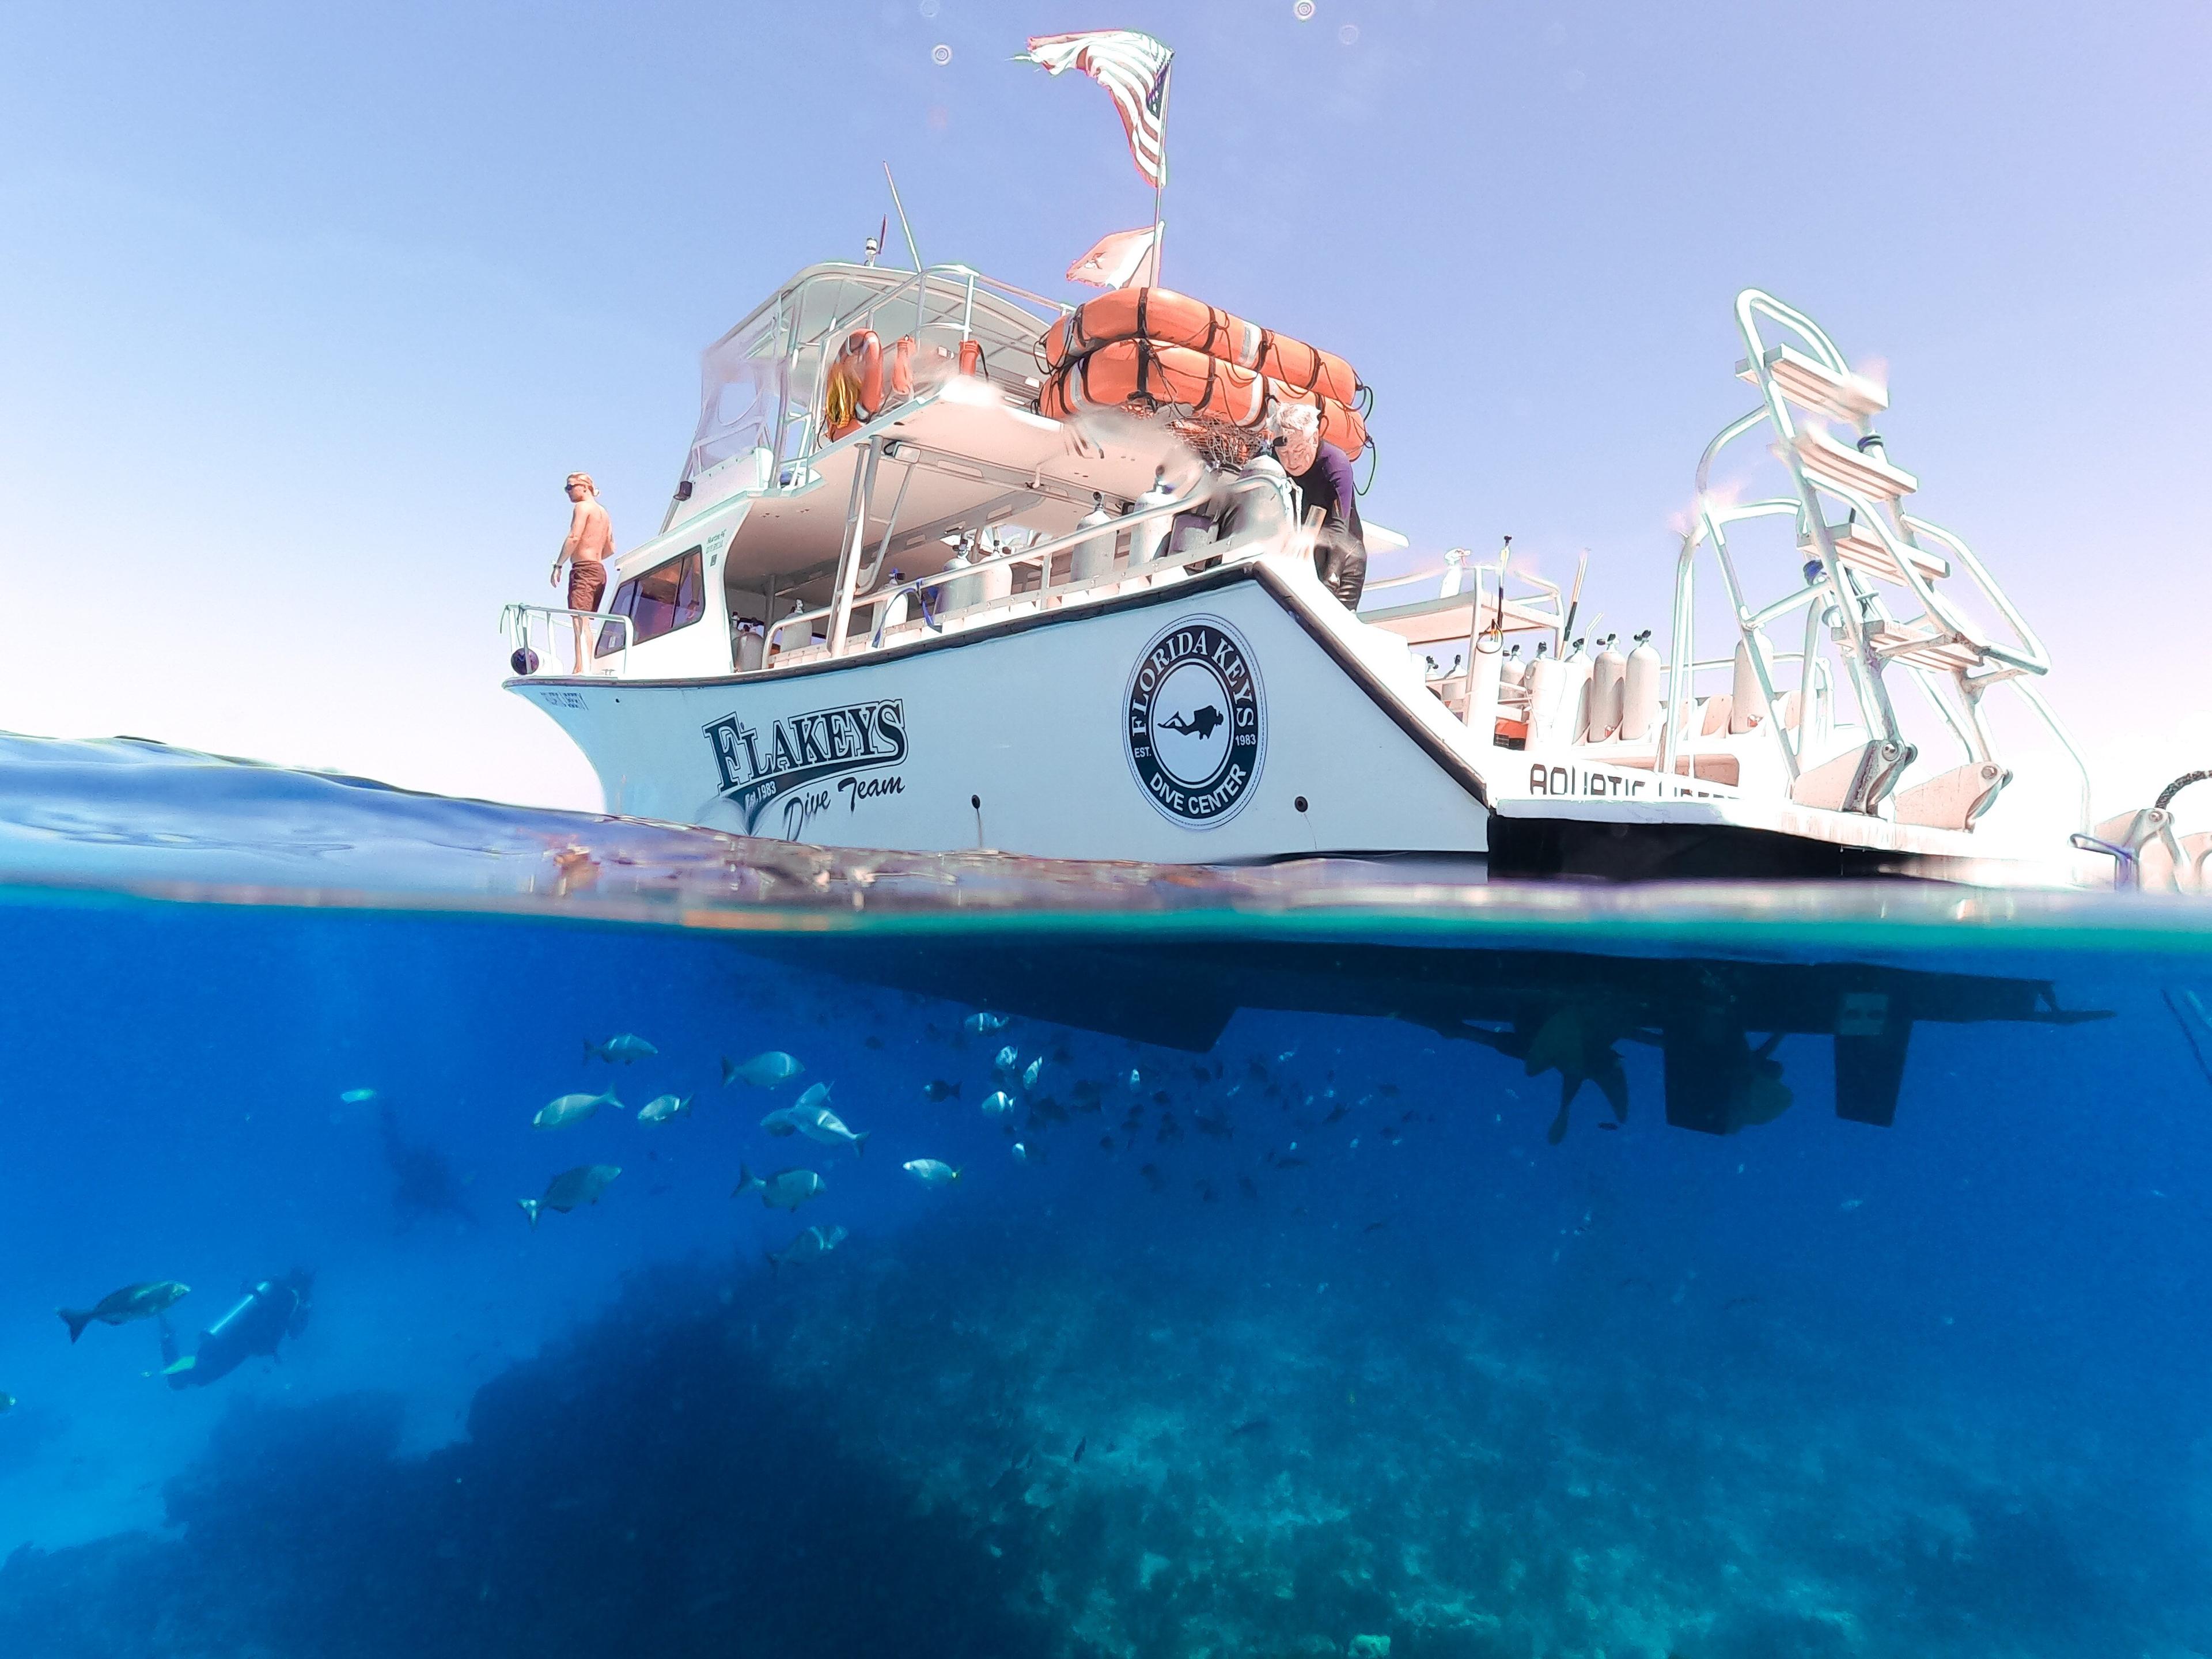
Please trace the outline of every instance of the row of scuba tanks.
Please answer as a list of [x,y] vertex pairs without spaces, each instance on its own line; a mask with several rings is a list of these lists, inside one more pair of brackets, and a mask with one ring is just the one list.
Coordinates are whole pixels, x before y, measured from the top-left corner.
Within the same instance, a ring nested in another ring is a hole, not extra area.
[[1541,642],[1533,660],[1522,661],[1517,644],[1498,660],[1498,704],[1510,715],[1517,713],[1526,722],[1528,742],[1653,741],[1659,732],[1663,697],[1663,665],[1648,630],[1635,636],[1633,648],[1625,655],[1617,649],[1617,635],[1604,638],[1595,658],[1585,654],[1585,640],[1577,639],[1565,659],[1550,655]]
[[1530,741],[1645,741],[1657,738],[1663,698],[1662,664],[1647,631],[1636,635],[1632,650],[1625,656],[1617,649],[1617,635],[1605,637],[1595,658],[1584,654],[1585,641],[1577,638],[1565,659],[1551,656],[1540,641],[1534,659],[1522,664],[1517,645],[1499,662],[1501,702],[1510,702],[1512,688],[1521,689]]
[[[1506,717],[1524,719],[1529,743],[1656,743],[1662,729],[1665,667],[1646,630],[1634,636],[1633,648],[1624,656],[1617,647],[1618,635],[1605,636],[1595,657],[1584,655],[1585,641],[1577,638],[1565,659],[1551,656],[1540,642],[1535,658],[1523,662],[1517,645],[1501,657],[1493,648],[1477,652],[1474,708],[1490,700]],[[1719,705],[1700,704],[1717,721],[1724,707],[1726,732],[1737,735],[1756,728],[1767,706],[1749,640],[1740,640],[1734,653],[1731,692]],[[1496,673],[1495,692],[1481,683],[1489,671]],[[1784,721],[1793,718],[1784,700]],[[1487,671],[1485,658],[1497,665]]]

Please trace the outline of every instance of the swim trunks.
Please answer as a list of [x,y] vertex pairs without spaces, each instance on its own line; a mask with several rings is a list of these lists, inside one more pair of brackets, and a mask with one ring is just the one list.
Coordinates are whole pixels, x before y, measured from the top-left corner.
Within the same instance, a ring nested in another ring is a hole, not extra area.
[[568,591],[568,608],[577,611],[596,611],[607,584],[604,565],[599,562],[576,561],[572,564]]

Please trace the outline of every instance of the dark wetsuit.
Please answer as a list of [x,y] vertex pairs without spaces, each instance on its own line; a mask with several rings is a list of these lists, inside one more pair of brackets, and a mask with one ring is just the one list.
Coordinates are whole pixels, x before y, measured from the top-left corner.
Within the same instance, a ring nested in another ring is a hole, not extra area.
[[1291,478],[1298,488],[1305,513],[1320,507],[1325,514],[1315,551],[1316,574],[1347,608],[1356,611],[1364,585],[1367,562],[1352,465],[1342,451],[1330,443],[1319,444],[1314,462],[1307,471]]
[[161,1347],[167,1384],[175,1390],[206,1386],[228,1375],[251,1357],[275,1358],[283,1338],[297,1334],[307,1322],[311,1278],[297,1272],[279,1280],[263,1280],[249,1287],[241,1300],[202,1336],[196,1355],[180,1358],[176,1340],[165,1319],[161,1328]]

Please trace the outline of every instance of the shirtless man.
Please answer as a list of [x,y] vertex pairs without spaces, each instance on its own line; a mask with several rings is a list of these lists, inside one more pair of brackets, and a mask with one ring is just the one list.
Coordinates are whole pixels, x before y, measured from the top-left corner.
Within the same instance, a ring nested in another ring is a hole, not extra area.
[[[597,611],[606,585],[605,562],[615,550],[610,517],[596,495],[595,483],[587,473],[568,474],[564,489],[574,506],[570,527],[552,568],[550,584],[558,588],[563,563],[569,565],[568,609],[583,611]],[[586,625],[580,617],[573,619],[575,635],[574,672],[580,674],[591,672],[586,649]]]

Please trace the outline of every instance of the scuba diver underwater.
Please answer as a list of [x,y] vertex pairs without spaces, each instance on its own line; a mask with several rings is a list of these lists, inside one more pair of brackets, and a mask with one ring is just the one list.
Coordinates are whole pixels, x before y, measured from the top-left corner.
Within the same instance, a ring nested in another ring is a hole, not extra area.
[[286,1336],[297,1336],[304,1330],[312,1310],[313,1273],[297,1269],[280,1279],[265,1279],[246,1285],[241,1298],[211,1327],[202,1333],[196,1353],[181,1357],[173,1331],[164,1316],[161,1322],[161,1377],[175,1390],[210,1385],[257,1355],[278,1358],[278,1345]]

